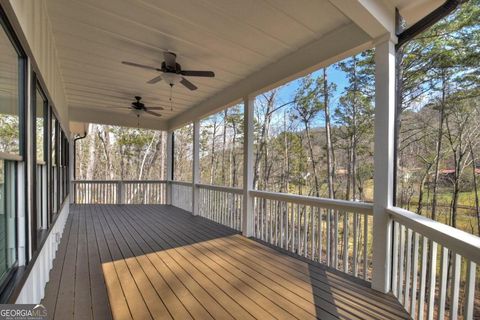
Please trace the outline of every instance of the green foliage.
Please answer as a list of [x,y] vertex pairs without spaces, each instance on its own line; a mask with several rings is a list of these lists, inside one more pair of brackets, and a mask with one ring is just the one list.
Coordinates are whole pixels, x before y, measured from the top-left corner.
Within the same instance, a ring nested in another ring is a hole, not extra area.
[[19,154],[19,134],[20,130],[19,125],[19,116],[13,116],[4,114],[0,114],[0,152]]
[[[462,192],[473,194],[478,193],[474,183],[476,168],[480,168],[479,124],[480,120],[479,82],[480,78],[480,1],[474,0],[465,3],[456,11],[404,46],[399,55],[401,75],[399,82],[402,90],[399,144],[399,179],[397,204],[404,207],[416,206],[419,213],[429,215],[434,202],[439,208],[441,216],[444,211],[448,212],[446,222],[458,227],[464,228],[456,223],[465,219],[462,215],[466,207],[475,212],[474,232],[480,234],[480,211],[473,201],[465,202]],[[473,232],[470,225],[465,231]],[[434,198],[435,189],[437,193]]]

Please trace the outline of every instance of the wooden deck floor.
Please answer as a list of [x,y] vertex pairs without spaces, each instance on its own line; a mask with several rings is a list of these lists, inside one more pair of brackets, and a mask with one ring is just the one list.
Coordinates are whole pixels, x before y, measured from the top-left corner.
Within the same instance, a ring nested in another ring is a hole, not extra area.
[[194,217],[179,209],[170,206],[136,205],[118,206],[114,205],[73,205],[50,277],[43,303],[47,308],[50,318],[61,319],[193,319],[338,319],[406,319],[407,315],[393,297],[375,292],[362,282],[339,273],[330,271],[318,264],[305,262],[243,237],[232,230],[199,217]]

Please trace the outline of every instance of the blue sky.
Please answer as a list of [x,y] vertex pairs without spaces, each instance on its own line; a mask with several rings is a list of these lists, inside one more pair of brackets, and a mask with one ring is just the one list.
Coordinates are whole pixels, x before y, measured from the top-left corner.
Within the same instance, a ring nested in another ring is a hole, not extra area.
[[[348,84],[348,80],[345,73],[337,68],[335,65],[332,65],[327,68],[327,72],[328,82],[336,84],[336,89],[331,100],[330,106],[333,113],[337,102],[339,98],[345,90],[345,88]],[[277,103],[279,105],[286,103],[293,100],[295,93],[298,88],[300,84],[300,79],[296,79],[288,83],[281,87],[279,91]],[[321,69],[311,73],[312,77],[317,77],[322,76],[323,71]],[[323,118],[319,116],[316,122],[316,126],[323,126]]]
[[[337,87],[333,97],[333,102],[336,103],[348,84],[348,81],[345,73],[340,70],[333,65],[327,68],[327,76],[330,83],[335,83]],[[288,83],[282,87],[279,93],[279,104],[287,102],[292,100],[299,85],[301,79],[297,79]],[[322,75],[322,69],[316,71],[311,74],[314,78]]]

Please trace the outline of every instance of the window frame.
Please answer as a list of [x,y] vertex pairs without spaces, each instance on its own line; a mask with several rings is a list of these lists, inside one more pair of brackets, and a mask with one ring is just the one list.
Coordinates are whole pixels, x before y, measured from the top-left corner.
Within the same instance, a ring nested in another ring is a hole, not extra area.
[[[50,224],[48,210],[48,196],[50,189],[48,176],[48,172],[45,173],[45,177],[40,173],[42,176],[42,180],[38,182],[38,169],[39,161],[37,153],[37,119],[40,118],[37,114],[37,96],[38,92],[43,100],[43,114],[41,117],[43,120],[43,128],[42,132],[43,136],[43,160],[42,158],[43,165],[48,167],[47,160],[49,157],[47,145],[47,141],[49,138],[47,127],[48,127],[48,113],[49,101],[47,96],[39,81],[36,73],[32,70],[31,105],[31,116],[33,130],[31,130],[32,149],[33,159],[32,167],[33,171],[32,178],[32,184],[34,189],[32,193],[33,202],[31,223],[32,241],[35,241],[34,246],[32,245],[33,252],[39,249],[37,245],[42,243],[50,228]],[[39,229],[38,226],[39,222],[37,218],[39,209],[41,211],[42,221],[45,214],[45,219],[46,225]],[[40,201],[38,198],[38,188],[40,185]],[[43,178],[47,178],[44,185]],[[44,191],[46,195],[45,199],[43,195]],[[44,201],[46,201],[46,207],[44,205]],[[43,212],[43,211],[45,207],[47,211]],[[37,206],[40,202],[40,207]]]
[[0,5],[0,27],[5,33],[10,41],[10,43],[18,55],[18,92],[19,142],[18,153],[0,153],[0,161],[9,162],[14,171],[13,175],[14,191],[13,197],[14,201],[13,207],[15,226],[15,238],[14,242],[15,252],[15,261],[1,280],[0,285],[0,301],[3,303],[8,295],[10,295],[13,289],[15,279],[19,269],[19,259],[20,255],[19,240],[19,232],[20,228],[24,228],[24,233],[28,237],[22,252],[28,257],[30,246],[30,242],[28,241],[29,227],[28,206],[24,205],[23,214],[26,217],[24,225],[19,225],[19,199],[18,192],[21,187],[26,195],[29,187],[29,182],[26,172],[22,176],[22,182],[19,178],[19,163],[23,163],[24,170],[28,170],[28,160],[26,156],[28,151],[27,143],[27,134],[28,136],[27,126],[28,72],[27,64],[28,58],[26,53],[23,49],[20,41],[5,12]]
[[10,153],[0,154],[0,158],[6,158],[10,155],[13,160],[18,161],[22,161],[27,152],[26,139],[27,132],[26,127],[26,123],[27,93],[27,61],[28,57],[22,47],[19,40],[4,11],[0,5],[0,26],[8,37],[12,46],[17,53],[18,57],[18,99],[19,135],[19,149],[18,154]]

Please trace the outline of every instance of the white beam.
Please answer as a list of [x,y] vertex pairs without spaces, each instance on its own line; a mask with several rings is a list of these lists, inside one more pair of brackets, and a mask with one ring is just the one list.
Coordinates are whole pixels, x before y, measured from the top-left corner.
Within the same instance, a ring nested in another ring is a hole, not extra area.
[[74,141],[75,140],[70,137],[69,138],[69,151],[68,149],[69,155],[69,164],[68,162],[69,167],[68,167],[70,180],[69,178],[69,199],[71,204],[73,204],[75,200],[75,192],[74,187],[75,187],[72,181],[74,180],[75,165],[74,161],[75,155],[75,150],[74,145],[75,145]]
[[254,171],[253,150],[253,140],[254,118],[254,96],[248,96],[244,98],[244,143],[243,150],[244,148],[243,171],[243,196],[242,229],[243,236],[250,237],[254,235],[254,207],[253,198],[249,192],[254,189],[253,182]]
[[161,130],[167,130],[167,124],[165,120],[161,119],[156,119],[149,116],[142,116],[142,114],[138,120],[134,114],[121,114],[104,111],[92,110],[76,108],[71,108],[69,111],[69,120],[79,122],[100,124],[121,126],[137,128],[138,127],[146,129]]
[[192,215],[199,215],[199,189],[196,185],[200,183],[200,170],[199,159],[200,137],[200,122],[196,120],[193,124],[193,166],[192,175],[193,179],[192,184]]
[[172,119],[168,121],[169,130],[173,130],[180,127],[185,124],[199,119],[213,113],[242,100],[245,96],[258,94],[259,92],[268,90],[341,60],[354,54],[362,51],[372,46],[371,38],[361,29],[352,23],[327,34],[321,37],[315,41],[255,72],[246,78],[236,83]]
[[166,177],[165,177],[167,181],[166,192],[166,204],[171,205],[172,205],[172,187],[171,182],[173,179],[173,146],[174,140],[173,133],[174,132],[171,131],[167,132],[166,159],[167,162],[166,167]]
[[393,35],[391,40],[396,41],[395,34],[395,7],[392,5],[387,5],[387,2],[380,0],[329,0],[332,5],[333,5],[363,30],[372,38],[377,38],[387,33]]
[[386,210],[393,205],[393,186],[394,150],[394,125],[395,103],[395,50],[393,41],[387,40],[377,45],[375,52],[375,118],[374,187],[373,247],[373,267],[372,288],[385,293],[390,290],[391,248],[391,220]]

